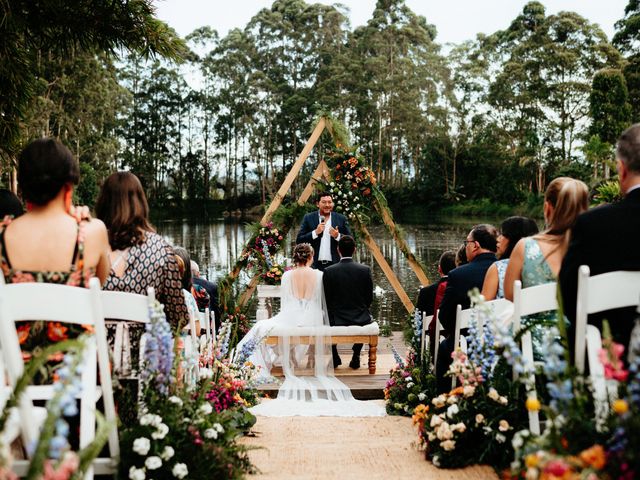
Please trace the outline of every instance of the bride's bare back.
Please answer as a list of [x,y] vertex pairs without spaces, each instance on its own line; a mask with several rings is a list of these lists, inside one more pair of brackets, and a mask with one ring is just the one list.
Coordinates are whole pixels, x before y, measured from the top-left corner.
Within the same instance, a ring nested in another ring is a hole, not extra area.
[[293,296],[300,300],[304,299],[309,300],[312,298],[316,288],[318,279],[317,271],[309,267],[305,266],[303,267],[296,267],[291,273],[292,286]]

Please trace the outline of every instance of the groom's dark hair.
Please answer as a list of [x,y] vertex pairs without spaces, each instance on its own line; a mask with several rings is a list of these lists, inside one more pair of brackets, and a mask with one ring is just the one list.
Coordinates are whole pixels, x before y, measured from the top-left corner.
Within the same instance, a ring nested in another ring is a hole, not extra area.
[[349,235],[342,235],[338,243],[338,249],[342,257],[352,257],[355,250],[355,241],[353,237]]

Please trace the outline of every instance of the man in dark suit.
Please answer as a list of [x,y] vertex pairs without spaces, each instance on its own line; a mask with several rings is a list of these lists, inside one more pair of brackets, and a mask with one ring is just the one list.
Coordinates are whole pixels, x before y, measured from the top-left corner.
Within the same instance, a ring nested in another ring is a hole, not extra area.
[[318,195],[317,200],[318,211],[312,212],[305,215],[302,221],[301,226],[296,239],[296,243],[310,243],[314,250],[314,262],[312,267],[324,271],[324,269],[338,262],[340,258],[337,251],[338,242],[342,235],[351,235],[346,216],[332,211],[334,206],[332,195],[326,192],[323,192]]
[[[340,262],[325,269],[323,277],[323,283],[328,312],[329,321],[332,326],[365,325],[372,321],[369,309],[373,299],[373,285],[371,269],[367,266],[354,262],[352,257],[355,250],[355,240],[349,235],[342,235],[338,244],[338,251],[341,257]],[[357,370],[360,366],[360,354],[363,344],[353,344],[353,356],[349,366]],[[332,345],[334,367],[340,366],[341,362],[336,346]]]
[[[640,124],[636,124],[623,132],[617,143],[616,160],[620,186],[624,199],[618,203],[598,207],[579,215],[572,231],[568,250],[563,260],[559,276],[564,312],[570,322],[568,332],[570,349],[573,353],[575,338],[575,324],[578,269],[582,265],[588,265],[592,276],[612,271],[623,270],[640,270],[640,181]],[[608,319],[614,340],[627,347],[634,322],[635,308],[631,307],[604,312],[589,317],[588,322],[601,328],[602,318]]]
[[454,349],[453,336],[455,330],[456,312],[458,303],[465,309],[470,307],[470,299],[467,293],[474,288],[481,290],[487,270],[496,260],[497,232],[494,226],[486,224],[473,226],[465,241],[465,252],[469,263],[454,269],[449,272],[446,289],[442,300],[440,304],[439,319],[444,330],[445,339],[440,344],[436,366],[437,385],[439,393],[448,392],[450,385],[450,380],[445,375],[452,361],[451,356]]

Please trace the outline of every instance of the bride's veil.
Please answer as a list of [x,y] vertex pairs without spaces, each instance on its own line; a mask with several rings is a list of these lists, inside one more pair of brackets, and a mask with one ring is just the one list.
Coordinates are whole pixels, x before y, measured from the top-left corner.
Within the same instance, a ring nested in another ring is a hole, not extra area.
[[322,272],[308,268],[297,268],[288,272],[283,276],[281,286],[281,306],[277,326],[272,334],[279,337],[277,353],[281,361],[284,380],[279,390],[278,399],[305,401],[327,400],[336,401],[353,399],[349,388],[334,376],[331,351],[331,338],[328,334],[329,323],[322,281]]

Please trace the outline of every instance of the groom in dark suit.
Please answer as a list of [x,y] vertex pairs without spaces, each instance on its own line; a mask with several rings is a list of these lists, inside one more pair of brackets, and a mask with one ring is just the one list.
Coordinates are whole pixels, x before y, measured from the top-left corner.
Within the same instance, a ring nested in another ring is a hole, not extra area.
[[[591,276],[619,270],[636,271],[640,269],[640,124],[635,124],[622,133],[617,143],[616,156],[619,183],[624,199],[618,203],[596,207],[580,215],[572,229],[570,243],[562,264],[559,276],[564,312],[570,323],[568,331],[570,351],[575,348],[575,322],[578,268],[582,265],[589,265]],[[603,318],[609,319],[613,340],[627,347],[630,339],[630,334],[634,324],[635,307],[618,309],[589,316],[588,323],[601,327]]]
[[[352,257],[355,250],[355,240],[349,235],[342,235],[338,244],[338,251],[341,257],[340,262],[325,269],[323,277],[323,283],[329,319],[331,326],[367,325],[372,321],[369,309],[373,299],[373,285],[371,269],[367,266],[354,262]],[[349,366],[357,370],[360,366],[360,354],[363,344],[353,344],[353,356]],[[336,346],[332,344],[333,362],[335,367],[339,366],[341,362]]]
[[305,243],[310,243],[314,250],[314,263],[311,267],[324,271],[324,269],[338,262],[339,258],[337,247],[339,241],[342,235],[351,235],[346,217],[343,215],[332,211],[334,206],[332,195],[326,192],[318,194],[317,201],[318,210],[305,215],[302,221],[301,226],[296,239],[296,244]]

